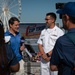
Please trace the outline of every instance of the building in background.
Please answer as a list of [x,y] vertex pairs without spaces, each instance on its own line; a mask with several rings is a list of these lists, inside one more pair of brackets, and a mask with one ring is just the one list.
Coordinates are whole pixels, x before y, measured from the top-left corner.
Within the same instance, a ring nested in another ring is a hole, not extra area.
[[[45,23],[20,23],[20,30],[21,34],[26,38],[24,39],[38,39],[39,36],[42,30],[46,27]],[[59,28],[59,23],[57,23],[56,24]]]

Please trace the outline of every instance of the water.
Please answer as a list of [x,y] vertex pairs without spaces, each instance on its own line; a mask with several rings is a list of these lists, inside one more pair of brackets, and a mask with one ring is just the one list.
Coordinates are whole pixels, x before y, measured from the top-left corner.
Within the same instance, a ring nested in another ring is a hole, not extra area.
[[32,47],[36,53],[39,52],[38,47],[37,40],[39,39],[25,39],[25,44],[31,45]]
[[38,45],[32,45],[32,47],[36,53],[39,52]]

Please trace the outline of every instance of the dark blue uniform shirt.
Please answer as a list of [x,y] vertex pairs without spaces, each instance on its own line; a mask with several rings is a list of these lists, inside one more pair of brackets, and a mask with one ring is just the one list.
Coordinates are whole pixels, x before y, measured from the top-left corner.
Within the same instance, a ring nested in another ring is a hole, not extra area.
[[[5,75],[3,74],[7,75],[10,75],[10,67],[13,66],[14,66],[19,63],[15,54],[11,48],[10,45],[6,44],[5,43],[6,51],[7,55],[8,65],[6,69],[4,67],[4,69],[0,71],[0,75]],[[2,68],[4,65],[4,63],[2,63]]]
[[[71,29],[68,31],[69,32],[59,38],[56,42],[56,43],[54,47],[53,52],[51,57],[50,64],[56,65],[60,66],[60,69],[58,68],[58,72],[59,74],[59,70],[61,70],[61,72],[62,74],[60,75],[72,75],[71,69],[74,67],[75,57],[75,44],[73,44],[73,42],[65,35],[70,33],[73,34],[74,34],[73,36],[75,36],[75,30],[75,28]],[[61,68],[62,64],[63,65],[62,70]]]

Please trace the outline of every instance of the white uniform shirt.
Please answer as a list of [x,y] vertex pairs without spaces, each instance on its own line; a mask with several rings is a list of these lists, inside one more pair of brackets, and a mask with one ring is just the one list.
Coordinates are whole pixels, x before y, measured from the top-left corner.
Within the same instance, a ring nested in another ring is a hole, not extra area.
[[52,50],[54,46],[57,39],[65,33],[61,30],[61,29],[56,26],[52,29],[48,28],[43,30],[42,31],[37,43],[40,44],[44,45],[43,46],[44,52],[47,53]]

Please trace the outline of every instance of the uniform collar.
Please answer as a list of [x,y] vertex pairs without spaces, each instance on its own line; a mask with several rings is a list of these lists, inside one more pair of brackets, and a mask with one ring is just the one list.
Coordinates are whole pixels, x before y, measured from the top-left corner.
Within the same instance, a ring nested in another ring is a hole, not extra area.
[[50,29],[50,28],[45,29],[49,32],[51,32],[56,30],[57,26],[55,24],[54,28]]
[[[6,32],[10,35],[14,35],[13,34],[9,32],[9,30]],[[20,32],[16,32],[16,35],[20,34],[18,33]]]
[[67,31],[69,32],[75,32],[75,28],[72,28]]

